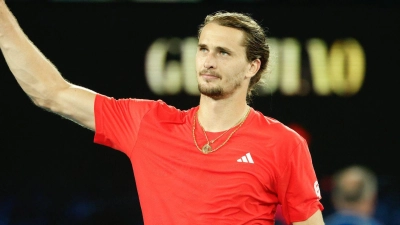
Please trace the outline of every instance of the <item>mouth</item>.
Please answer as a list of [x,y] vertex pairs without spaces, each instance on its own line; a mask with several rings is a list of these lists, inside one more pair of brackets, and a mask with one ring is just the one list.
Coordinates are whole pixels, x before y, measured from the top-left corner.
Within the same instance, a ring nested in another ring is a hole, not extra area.
[[214,73],[206,72],[202,72],[201,74],[200,72],[200,77],[204,78],[205,79],[220,79],[220,76]]
[[217,79],[220,77],[210,74],[201,74],[200,76],[206,79]]

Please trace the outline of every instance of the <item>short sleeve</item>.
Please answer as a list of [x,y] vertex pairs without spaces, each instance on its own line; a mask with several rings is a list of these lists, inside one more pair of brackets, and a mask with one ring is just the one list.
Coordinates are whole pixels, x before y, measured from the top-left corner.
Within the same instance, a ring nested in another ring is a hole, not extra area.
[[94,142],[98,144],[104,145],[123,152],[129,156],[132,149],[137,138],[141,120],[148,111],[157,104],[157,101],[136,99],[121,99],[117,100],[113,98],[98,94],[95,100],[94,112],[95,116],[95,131]]
[[301,139],[291,153],[288,159],[287,165],[278,182],[278,196],[279,200],[282,205],[282,212],[287,223],[303,221],[307,219],[315,213],[318,209],[322,211],[323,207],[320,201],[321,196],[318,183],[312,162],[311,156],[305,139]]

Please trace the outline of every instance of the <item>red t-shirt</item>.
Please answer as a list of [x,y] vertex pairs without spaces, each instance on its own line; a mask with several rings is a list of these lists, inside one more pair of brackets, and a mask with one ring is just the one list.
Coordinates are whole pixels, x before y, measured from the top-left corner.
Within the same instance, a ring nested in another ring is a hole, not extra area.
[[[273,225],[277,204],[281,204],[283,213],[287,222],[303,221],[319,209],[324,210],[320,202],[318,184],[307,144],[301,136],[281,123],[252,109],[245,122],[220,149],[209,154],[204,154],[198,150],[194,143],[194,135],[200,147],[207,143],[204,134],[197,121],[195,132],[193,136],[193,119],[198,107],[183,111],[159,101],[132,99],[122,99],[118,100],[98,95],[95,102],[95,117],[96,125],[95,142],[124,152],[129,158],[132,164],[145,225],[180,224],[211,224],[215,225],[254,224]],[[232,131],[228,132],[211,145],[215,148],[222,144]],[[223,132],[206,132],[211,141]]]

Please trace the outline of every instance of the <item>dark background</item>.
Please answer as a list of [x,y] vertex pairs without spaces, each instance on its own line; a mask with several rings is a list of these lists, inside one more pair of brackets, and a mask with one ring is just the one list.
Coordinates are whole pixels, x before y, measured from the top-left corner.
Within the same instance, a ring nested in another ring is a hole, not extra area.
[[[337,39],[351,37],[356,38],[363,46],[366,56],[366,77],[362,89],[356,95],[345,97],[335,95],[321,96],[312,93],[302,96],[286,96],[278,92],[254,98],[251,104],[254,108],[289,125],[296,124],[307,132],[315,169],[321,185],[326,216],[331,212],[329,197],[330,179],[331,174],[344,166],[355,163],[364,165],[374,170],[379,177],[380,193],[378,217],[387,224],[400,224],[400,184],[398,152],[399,148],[398,114],[399,80],[399,46],[400,8],[394,1],[368,2],[361,3],[354,1],[334,4],[327,2],[277,2],[230,3],[223,1],[189,4],[136,3],[130,2],[108,3],[51,3],[15,2],[10,1],[9,5],[25,32],[38,47],[57,67],[67,80],[100,93],[118,98],[127,97],[161,99],[183,110],[198,104],[198,97],[182,93],[171,96],[159,96],[152,93],[147,85],[144,74],[144,56],[151,43],[158,37],[181,37],[196,36],[197,28],[206,14],[223,9],[250,13],[265,26],[269,28],[269,36],[277,38],[294,37],[302,42],[314,37],[322,38],[330,44]],[[7,224],[141,224],[141,215],[130,162],[122,153],[94,144],[92,132],[56,115],[47,112],[34,106],[16,83],[3,59],[0,60],[0,141],[0,225]]]

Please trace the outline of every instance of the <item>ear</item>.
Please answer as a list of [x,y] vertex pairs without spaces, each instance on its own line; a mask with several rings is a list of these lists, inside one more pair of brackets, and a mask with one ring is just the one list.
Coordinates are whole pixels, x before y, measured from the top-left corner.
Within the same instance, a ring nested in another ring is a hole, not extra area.
[[252,61],[249,65],[248,74],[247,72],[247,77],[250,78],[254,76],[259,70],[261,65],[261,61],[260,59],[256,59]]

